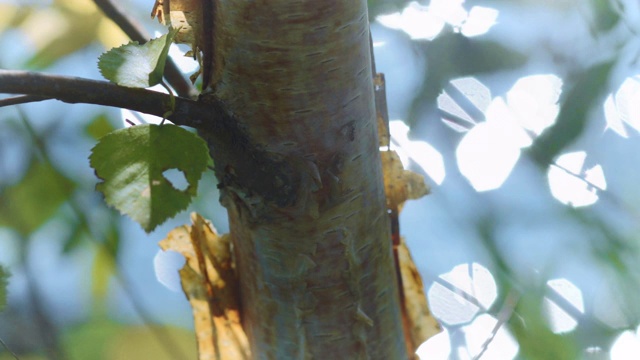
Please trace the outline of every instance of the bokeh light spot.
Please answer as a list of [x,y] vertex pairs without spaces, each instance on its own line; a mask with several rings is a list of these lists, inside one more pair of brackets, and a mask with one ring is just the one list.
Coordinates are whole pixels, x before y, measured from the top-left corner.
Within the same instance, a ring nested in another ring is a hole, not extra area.
[[564,204],[579,207],[588,206],[597,202],[599,198],[598,193],[599,190],[605,190],[607,186],[605,176],[601,166],[597,165],[588,169],[584,170],[584,164],[587,154],[583,151],[562,154],[554,164],[550,166],[547,175],[550,188],[552,195],[559,201]]

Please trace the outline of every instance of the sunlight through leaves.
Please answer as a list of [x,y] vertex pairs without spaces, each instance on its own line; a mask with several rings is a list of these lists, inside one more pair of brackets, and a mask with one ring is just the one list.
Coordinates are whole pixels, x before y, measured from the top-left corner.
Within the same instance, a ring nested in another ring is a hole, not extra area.
[[[551,330],[555,333],[564,333],[574,330],[578,324],[577,319],[567,312],[549,297],[545,297],[543,301],[543,309]],[[581,290],[575,285],[567,279],[562,278],[560,279],[553,279],[546,282],[549,289],[559,296],[576,311],[581,314],[585,311],[584,306],[584,302]]]
[[397,152],[405,168],[409,168],[409,160],[414,161],[419,167],[423,169],[426,173],[436,184],[440,185],[444,180],[446,174],[445,170],[443,157],[441,153],[430,144],[428,142],[416,140],[410,140],[408,136],[410,129],[405,123],[399,120],[394,120],[389,123],[391,136],[391,149]]
[[438,96],[437,101],[443,122],[456,131],[466,133],[459,144],[455,154],[460,171],[477,191],[486,191],[499,188],[507,179],[520,157],[522,149],[531,146],[533,139],[554,123],[559,112],[558,102],[563,81],[553,74],[546,75],[534,75],[520,78],[506,94],[492,99],[491,92],[487,87],[475,78],[461,78],[452,80],[443,93]]
[[451,26],[455,32],[459,32],[466,37],[471,37],[485,34],[496,22],[498,11],[492,8],[477,6],[473,6],[469,12],[463,6],[464,0],[432,0],[427,7],[415,1],[410,2],[401,12],[378,16],[377,21],[388,28],[401,30],[408,34],[412,39],[432,40],[440,34],[446,25]]
[[[507,360],[514,359],[518,353],[519,348],[515,339],[506,327],[502,326],[498,329],[495,335],[491,334],[498,323],[496,318],[487,314],[482,314],[475,319],[471,324],[454,330],[446,330],[428,340],[420,346],[417,352],[421,359],[437,360],[460,359],[470,360],[475,359],[482,353],[481,360]],[[487,340],[491,342],[486,344]]]
[[598,193],[601,191],[606,190],[607,186],[604,173],[602,168],[599,164],[585,170],[585,161],[587,154],[583,151],[562,154],[556,162],[549,167],[547,176],[552,195],[561,203],[575,207],[589,206],[597,202],[599,198]]
[[640,75],[626,78],[614,94],[609,94],[604,104],[604,111],[607,124],[605,128],[610,129],[622,137],[627,138],[628,136],[627,128],[631,128],[640,133],[640,103],[638,99],[640,96]]
[[640,351],[640,327],[634,331],[628,330],[621,333],[616,339],[611,348],[610,352],[611,360],[636,360]]
[[497,298],[497,286],[490,272],[480,264],[473,263],[471,264],[462,264],[455,267],[449,272],[439,276],[439,280],[433,283],[428,292],[429,303],[432,307],[432,313],[441,321],[450,325],[459,325],[471,321],[479,312],[484,311],[490,307]]

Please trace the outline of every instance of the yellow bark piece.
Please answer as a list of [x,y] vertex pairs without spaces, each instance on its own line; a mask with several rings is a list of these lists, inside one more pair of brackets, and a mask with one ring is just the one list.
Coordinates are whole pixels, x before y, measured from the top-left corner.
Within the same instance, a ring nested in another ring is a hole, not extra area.
[[202,30],[201,17],[202,12],[201,5],[202,2],[198,0],[156,0],[152,11],[151,16],[166,25],[170,25],[174,28],[178,28],[179,31],[174,40],[175,43],[187,44],[190,45],[194,55],[198,53],[198,49],[202,49],[202,45],[200,42],[202,38],[201,34]]
[[403,238],[402,237],[398,249],[399,261],[402,278],[404,297],[404,304],[406,311],[406,320],[408,323],[409,334],[404,335],[409,336],[413,345],[418,346],[431,337],[441,332],[440,325],[430,312],[428,305],[423,283],[420,275]]
[[182,254],[186,259],[186,263],[180,271],[182,287],[192,307],[200,360],[207,359],[225,360],[250,359],[250,351],[247,339],[241,324],[238,291],[229,239],[227,235],[219,236],[212,224],[196,213],[191,213],[192,226],[185,225],[173,229],[159,245],[164,250],[171,250]]
[[408,170],[405,170],[399,157],[395,151],[380,151],[381,155],[385,189],[385,194],[387,198],[387,204],[390,209],[397,207],[399,212],[405,200],[413,199],[417,199],[428,194],[430,190],[426,184],[423,176]]

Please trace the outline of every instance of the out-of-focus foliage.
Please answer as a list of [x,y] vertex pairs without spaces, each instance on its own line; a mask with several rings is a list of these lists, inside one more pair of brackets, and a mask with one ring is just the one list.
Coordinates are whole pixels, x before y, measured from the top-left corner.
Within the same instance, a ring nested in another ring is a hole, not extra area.
[[90,121],[85,128],[86,134],[92,138],[96,140],[100,139],[103,136],[115,130],[115,128],[108,118],[106,114],[100,114]]
[[369,16],[371,21],[373,21],[377,15],[401,10],[405,6],[407,2],[406,0],[367,0]]
[[532,151],[532,155],[539,165],[547,168],[563,149],[575,141],[583,132],[589,119],[589,113],[602,97],[608,83],[608,79],[614,62],[607,62],[595,66],[581,73],[574,86],[565,96],[556,123],[541,136],[537,139]]
[[[192,332],[172,327],[162,328],[155,326],[127,326],[102,318],[95,318],[90,321],[73,327],[66,333],[63,340],[68,350],[68,359],[73,360],[84,360],[88,359],[105,360],[152,359],[164,360],[185,359],[197,359],[197,348]],[[158,331],[162,331],[163,336],[168,336],[177,347],[173,353],[167,352],[162,337],[158,337]]]
[[6,289],[10,273],[4,267],[0,266],[0,310],[1,312],[6,305]]
[[100,41],[105,47],[110,48],[123,43],[127,39],[123,32],[112,22],[104,17],[92,1],[76,0],[58,0],[44,6],[36,1],[18,5],[0,4],[0,32],[14,27],[24,32],[27,39],[32,42],[37,51],[25,61],[25,67],[35,69],[44,69],[63,57],[72,54],[96,41]]
[[56,213],[61,204],[65,202],[73,191],[74,183],[61,174],[49,164],[38,161],[32,161],[29,169],[21,181],[0,191],[0,225],[10,226],[25,236],[37,229]]
[[415,99],[415,106],[419,107],[421,103],[434,101],[437,96],[449,80],[459,77],[484,74],[516,68],[525,64],[526,60],[525,56],[494,41],[478,39],[470,39],[458,33],[445,33],[431,42],[417,45],[427,57],[427,75],[420,94]]

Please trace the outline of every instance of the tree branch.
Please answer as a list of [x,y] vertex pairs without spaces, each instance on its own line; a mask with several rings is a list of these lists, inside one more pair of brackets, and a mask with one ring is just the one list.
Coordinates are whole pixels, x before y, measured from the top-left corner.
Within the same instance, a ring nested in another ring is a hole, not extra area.
[[[68,103],[84,103],[102,105],[128,109],[162,117],[170,103],[170,95],[150,90],[124,87],[107,82],[80,78],[45,74],[33,72],[0,69],[0,93],[23,94],[30,96],[35,100],[54,99]],[[198,128],[202,127],[205,122],[214,121],[214,108],[219,104],[206,104],[176,96],[174,113],[166,118],[176,124]],[[11,101],[1,105],[12,105]]]
[[11,98],[0,99],[0,107],[15,105],[46,100],[50,99],[49,98],[40,96],[32,95],[19,95],[21,96],[9,97]]
[[[299,184],[293,177],[292,169],[285,159],[279,159],[257,144],[249,136],[246,130],[216,97],[210,96],[204,101],[197,101],[176,97],[173,113],[165,118],[177,125],[194,127],[207,142],[211,151],[217,154],[216,172],[219,178],[235,179],[247,188],[251,188],[266,200],[280,204],[288,205],[297,192]],[[170,107],[171,97],[166,94],[149,90],[118,86],[109,82],[15,70],[0,70],[0,93],[23,94],[58,100],[68,103],[87,103],[128,109],[161,117]],[[226,174],[225,164],[235,164],[234,175]],[[246,182],[250,183],[259,182],[262,186],[248,186]],[[281,183],[269,181],[263,179],[280,179]]]
[[[94,3],[102,10],[104,14],[123,30],[133,41],[137,41],[142,44],[148,41],[151,37],[139,23],[133,18],[127,15],[124,10],[110,0],[94,0]],[[171,58],[168,58],[165,66],[164,75],[168,82],[175,90],[178,95],[187,98],[192,98],[198,95],[198,92],[183,75]]]

